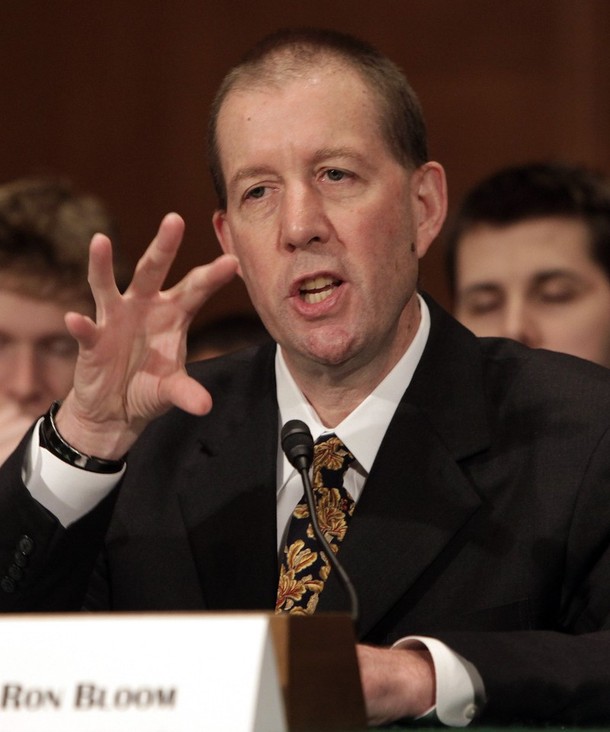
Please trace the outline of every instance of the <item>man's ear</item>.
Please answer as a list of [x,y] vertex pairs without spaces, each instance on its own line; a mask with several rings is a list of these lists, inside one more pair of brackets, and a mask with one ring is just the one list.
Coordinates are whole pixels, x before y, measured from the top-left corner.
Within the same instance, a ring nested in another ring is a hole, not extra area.
[[412,208],[415,220],[416,250],[419,258],[423,257],[441,229],[447,215],[447,189],[445,171],[439,163],[430,161],[421,166],[413,172],[411,180]]
[[[224,253],[231,254],[237,257],[234,246],[230,225],[227,220],[226,211],[218,208],[213,214],[212,221],[216,236]],[[241,268],[239,265],[237,272],[242,277]]]
[[215,233],[218,240],[224,253],[234,254],[233,245],[230,228],[226,219],[226,210],[216,209],[213,215],[212,220]]

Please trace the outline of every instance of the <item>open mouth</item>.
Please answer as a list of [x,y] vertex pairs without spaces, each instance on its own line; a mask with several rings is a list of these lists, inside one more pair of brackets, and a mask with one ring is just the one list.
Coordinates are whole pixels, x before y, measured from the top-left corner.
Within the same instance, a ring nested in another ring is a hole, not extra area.
[[341,282],[329,276],[320,276],[303,282],[299,290],[299,294],[302,300],[309,304],[313,304],[321,302],[330,296],[339,285],[340,287]]

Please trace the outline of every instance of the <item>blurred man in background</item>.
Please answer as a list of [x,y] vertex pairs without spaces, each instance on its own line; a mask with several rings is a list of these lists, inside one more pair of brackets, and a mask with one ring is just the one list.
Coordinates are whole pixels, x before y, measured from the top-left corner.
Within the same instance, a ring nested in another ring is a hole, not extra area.
[[601,175],[581,167],[562,164],[531,164],[502,170],[481,182],[467,194],[448,233],[447,244],[447,264],[456,317],[478,336],[505,336],[537,348],[544,348],[577,356],[610,367],[610,182]]
[[54,400],[63,398],[71,388],[78,343],[69,335],[64,323],[64,314],[72,309],[94,316],[94,303],[87,280],[89,242],[96,231],[116,236],[115,226],[101,202],[95,197],[74,192],[68,183],[60,180],[31,178],[14,181],[0,187],[0,462],[12,451],[34,419],[45,411]]

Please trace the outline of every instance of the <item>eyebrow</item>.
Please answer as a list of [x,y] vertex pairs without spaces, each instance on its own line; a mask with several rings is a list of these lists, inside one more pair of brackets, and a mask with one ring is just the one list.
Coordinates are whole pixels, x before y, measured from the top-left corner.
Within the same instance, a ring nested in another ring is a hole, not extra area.
[[546,282],[555,278],[564,278],[572,280],[581,279],[580,275],[572,270],[564,269],[553,269],[551,270],[546,270],[536,274],[535,281],[537,284]]
[[[331,147],[317,149],[311,160],[313,164],[318,164],[330,158],[341,158],[353,160],[361,163],[365,162],[363,156],[352,148],[347,147],[329,148]],[[244,180],[269,175],[275,175],[275,171],[272,167],[264,165],[252,166],[238,170],[229,182],[229,185],[234,185]]]
[[357,161],[358,162],[364,162],[363,156],[358,152],[352,148],[346,147],[339,147],[335,148],[322,148],[316,151],[313,157],[313,163],[319,163],[334,157],[345,158]]
[[479,283],[475,283],[466,287],[457,291],[457,296],[462,297],[468,296],[474,294],[485,292],[492,292],[501,289],[501,287],[498,283],[488,282],[481,282]]
[[[543,284],[548,281],[558,278],[564,278],[575,281],[580,279],[579,275],[571,270],[556,268],[557,269],[545,270],[535,274],[533,281],[536,285]],[[476,282],[466,287],[458,292],[459,296],[464,296],[481,292],[491,292],[502,288],[502,285],[493,281],[483,281],[481,282]]]
[[237,171],[235,175],[229,180],[229,185],[237,184],[243,180],[261,176],[264,176],[273,174],[273,170],[267,166],[250,166],[252,167],[243,168]]

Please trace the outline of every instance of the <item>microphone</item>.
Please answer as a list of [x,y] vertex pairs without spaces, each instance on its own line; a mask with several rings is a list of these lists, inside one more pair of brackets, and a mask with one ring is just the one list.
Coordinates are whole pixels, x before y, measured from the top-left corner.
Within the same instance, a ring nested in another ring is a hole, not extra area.
[[313,461],[313,455],[314,441],[308,426],[300,420],[290,420],[281,429],[281,443],[282,449],[292,466],[298,470],[301,476],[304,490],[314,534],[326,558],[339,577],[349,599],[351,620],[357,625],[359,614],[359,603],[353,584],[328,543],[319,526],[314,495],[309,475],[309,469]]
[[300,420],[291,420],[283,426],[281,433],[281,443],[282,449],[292,466],[296,468],[299,472],[304,469],[308,471],[313,461],[313,455],[314,441],[308,426]]

